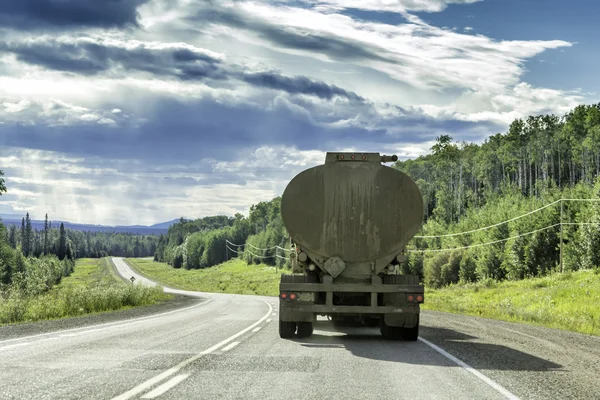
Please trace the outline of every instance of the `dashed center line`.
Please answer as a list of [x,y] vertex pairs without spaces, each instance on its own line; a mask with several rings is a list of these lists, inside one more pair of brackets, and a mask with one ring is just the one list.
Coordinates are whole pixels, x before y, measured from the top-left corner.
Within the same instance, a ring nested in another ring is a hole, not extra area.
[[163,394],[187,378],[190,374],[182,374],[174,377],[145,395],[140,398],[147,399],[152,399],[159,396]]
[[268,323],[272,322],[272,319],[267,319],[266,322]]
[[236,341],[231,343],[222,349],[223,352],[229,351],[241,343],[238,341]]
[[269,306],[269,311],[260,319],[254,323],[230,337],[203,351],[183,361],[179,364],[144,382],[122,394],[113,398],[113,400],[126,400],[146,390],[165,379],[181,370],[183,368],[195,361],[208,354],[210,354],[251,330],[262,323],[269,315],[273,311],[271,306],[268,302],[264,302]]

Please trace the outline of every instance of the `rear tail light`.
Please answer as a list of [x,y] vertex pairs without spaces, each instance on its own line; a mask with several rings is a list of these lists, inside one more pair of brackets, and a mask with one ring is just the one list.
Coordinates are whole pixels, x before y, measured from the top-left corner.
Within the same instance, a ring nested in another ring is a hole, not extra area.
[[408,302],[412,302],[423,303],[424,301],[424,296],[421,294],[408,294],[407,297]]
[[289,297],[291,300],[295,300],[297,296],[295,296],[297,295],[293,293],[289,295]]
[[298,298],[298,294],[294,293],[282,293],[281,292],[280,297],[282,300],[297,300]]
[[281,297],[282,299],[286,299],[287,298],[287,294],[285,293],[281,293]]

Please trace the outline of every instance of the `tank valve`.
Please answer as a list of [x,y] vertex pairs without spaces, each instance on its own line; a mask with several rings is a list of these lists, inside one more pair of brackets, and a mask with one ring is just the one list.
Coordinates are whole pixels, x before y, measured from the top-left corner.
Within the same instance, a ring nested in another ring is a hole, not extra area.
[[398,159],[397,155],[387,156],[389,155],[382,155],[380,159],[381,159],[381,162],[396,162]]

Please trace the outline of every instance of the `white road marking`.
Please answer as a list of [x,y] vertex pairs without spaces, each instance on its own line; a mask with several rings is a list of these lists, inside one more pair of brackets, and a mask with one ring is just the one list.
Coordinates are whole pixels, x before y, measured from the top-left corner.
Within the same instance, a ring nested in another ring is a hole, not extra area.
[[152,399],[159,396],[163,394],[187,378],[190,374],[181,374],[183,375],[178,375],[161,385],[145,395],[140,398],[144,399]]
[[254,332],[258,332],[261,328],[262,327],[258,327],[256,328],[255,328],[251,331]]
[[273,321],[271,319],[267,319],[266,322],[269,323]]
[[228,351],[234,348],[241,343],[238,341],[231,343],[222,349],[223,353],[224,352]]
[[[22,341],[47,336],[56,335],[56,338],[63,336],[69,332],[78,332],[75,334],[82,334],[103,329],[107,329],[126,326],[159,318],[166,315],[188,310],[197,307],[211,303],[214,300],[208,300],[196,305],[154,315],[133,319],[126,322],[118,321],[84,327],[75,328],[28,336],[11,339],[0,341],[0,345],[17,341]],[[34,342],[23,343],[25,344],[33,344],[41,341],[36,341]],[[6,347],[0,347],[0,351],[9,348],[8,346]]]
[[420,337],[417,339],[422,342],[438,352],[478,378],[487,384],[505,397],[510,400],[519,400],[519,398],[509,391],[494,381],[462,361],[448,353],[436,345]]
[[213,352],[229,343],[262,323],[272,313],[272,306],[267,301],[261,300],[268,305],[269,309],[267,313],[262,318],[251,325],[230,337],[220,342],[208,349],[203,351],[160,374],[146,381],[124,393],[114,398],[113,400],[126,400],[138,394],[151,387],[157,383],[176,373],[181,369],[186,366],[204,356]]
[[276,316],[276,313],[274,312],[270,315],[275,316]]

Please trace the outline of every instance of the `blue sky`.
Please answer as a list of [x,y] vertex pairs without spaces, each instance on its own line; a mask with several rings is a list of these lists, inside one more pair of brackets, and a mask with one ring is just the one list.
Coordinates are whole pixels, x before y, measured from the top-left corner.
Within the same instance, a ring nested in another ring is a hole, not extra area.
[[12,0],[0,2],[0,169],[5,170],[9,193],[0,198],[0,213],[29,213],[40,219],[47,211],[53,218],[81,222],[111,224],[150,224],[175,218],[246,212],[251,204],[280,195],[289,179],[302,170],[323,162],[325,151],[356,150],[397,154],[404,159],[426,154],[437,136],[448,133],[457,140],[481,143],[488,135],[505,131],[513,119],[550,111],[560,116],[578,104],[596,102],[600,84],[593,69],[599,60],[596,21],[600,6],[593,1],[441,0],[288,0],[254,1],[123,0],[106,3],[95,0]]

